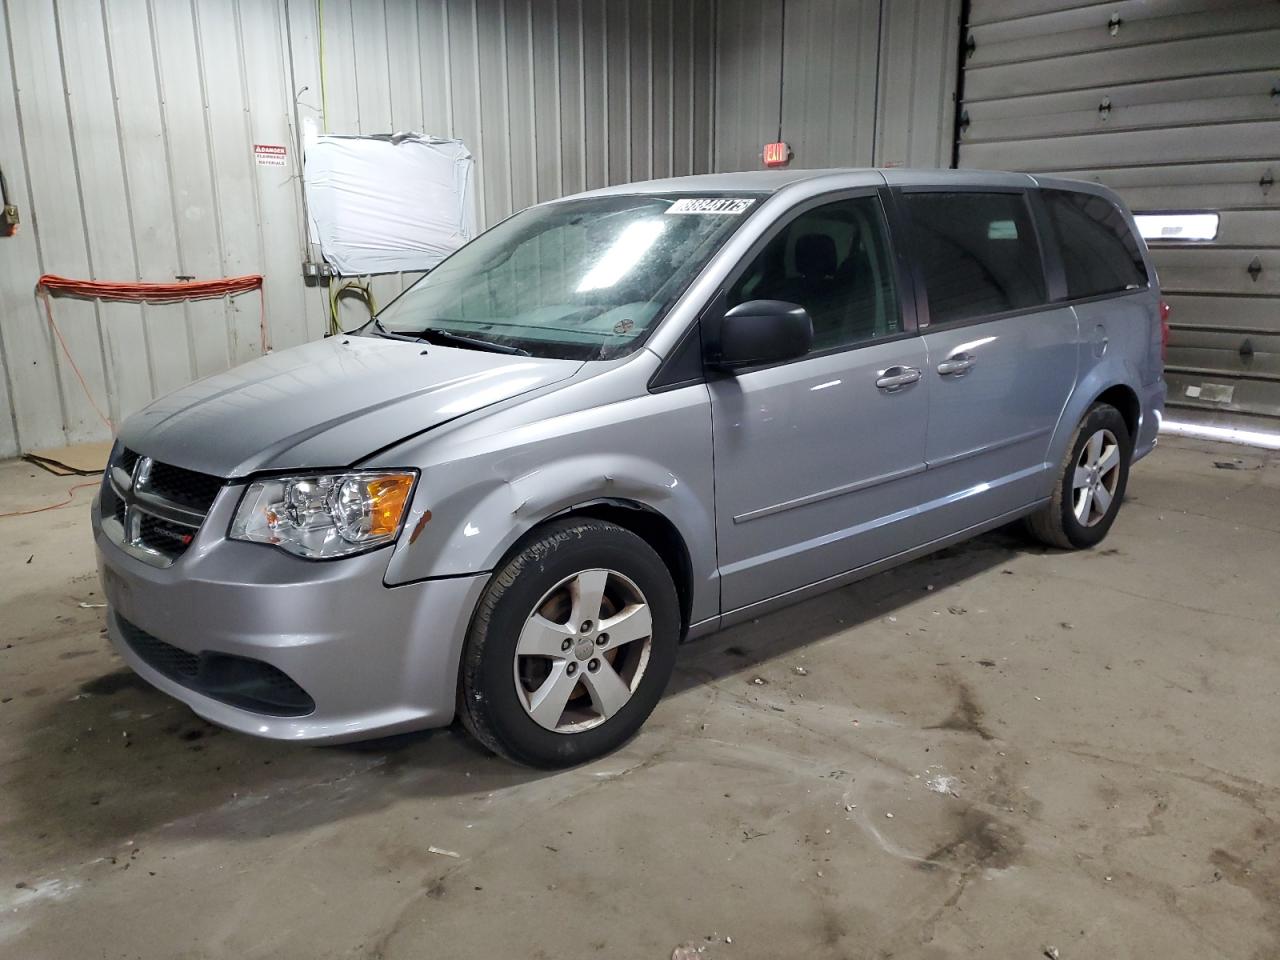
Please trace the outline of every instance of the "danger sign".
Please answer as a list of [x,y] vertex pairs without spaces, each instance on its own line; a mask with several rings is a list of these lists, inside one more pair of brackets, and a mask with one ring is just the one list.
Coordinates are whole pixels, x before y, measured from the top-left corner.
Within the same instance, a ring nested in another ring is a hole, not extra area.
[[280,145],[254,144],[253,147],[255,160],[258,165],[285,167],[287,150],[285,146]]

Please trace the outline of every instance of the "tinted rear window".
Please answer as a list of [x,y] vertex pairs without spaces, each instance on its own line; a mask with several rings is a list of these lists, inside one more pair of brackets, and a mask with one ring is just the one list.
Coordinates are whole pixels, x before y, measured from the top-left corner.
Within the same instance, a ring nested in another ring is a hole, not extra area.
[[1106,198],[1092,194],[1046,189],[1041,192],[1060,247],[1066,277],[1068,297],[1072,299],[1103,295],[1146,286],[1148,280],[1139,245],[1120,210]]
[[925,277],[931,324],[942,324],[1039,305],[1046,302],[1045,284],[1039,248],[1026,199],[1023,193],[926,192],[903,194],[914,228],[914,251]]

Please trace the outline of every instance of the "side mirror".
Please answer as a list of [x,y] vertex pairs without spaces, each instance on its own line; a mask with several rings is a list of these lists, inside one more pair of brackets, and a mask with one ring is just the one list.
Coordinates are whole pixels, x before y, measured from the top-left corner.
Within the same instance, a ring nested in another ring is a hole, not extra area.
[[754,300],[737,305],[724,314],[720,327],[718,356],[712,360],[713,366],[728,369],[778,362],[805,356],[811,348],[813,340],[812,321],[804,307],[790,302],[771,300]]

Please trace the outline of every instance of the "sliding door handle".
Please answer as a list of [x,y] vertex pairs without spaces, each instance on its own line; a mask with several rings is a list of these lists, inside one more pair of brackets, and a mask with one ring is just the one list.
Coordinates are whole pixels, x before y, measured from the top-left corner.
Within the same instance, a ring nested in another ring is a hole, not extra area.
[[974,365],[974,359],[969,354],[959,353],[938,364],[937,371],[941,376],[961,376],[968,372]]
[[921,380],[921,371],[917,368],[899,365],[895,365],[880,371],[877,376],[876,386],[884,392],[896,392],[908,385]]

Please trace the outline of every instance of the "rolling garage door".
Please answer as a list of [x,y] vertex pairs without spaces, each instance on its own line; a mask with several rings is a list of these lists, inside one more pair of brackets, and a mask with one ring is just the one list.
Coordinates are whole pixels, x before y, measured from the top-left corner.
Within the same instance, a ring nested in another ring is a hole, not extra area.
[[1280,97],[1280,3],[1243,0],[1176,0],[1091,3],[1069,0],[972,0],[967,18],[958,133],[958,165],[1059,174],[1101,182],[1118,190],[1136,212],[1219,212],[1218,235],[1211,241],[1149,240],[1172,311],[1167,373],[1170,391],[1167,418],[1280,433]]

